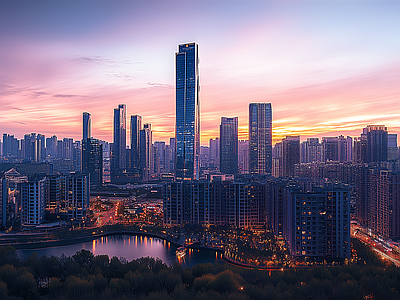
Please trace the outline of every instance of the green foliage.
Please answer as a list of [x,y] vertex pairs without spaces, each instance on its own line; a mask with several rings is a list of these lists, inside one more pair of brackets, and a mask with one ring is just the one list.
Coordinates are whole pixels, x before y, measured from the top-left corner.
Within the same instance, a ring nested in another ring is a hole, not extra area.
[[[24,261],[18,259],[14,262],[0,265],[0,300],[21,299],[47,300],[58,299],[66,300],[73,299],[95,300],[132,299],[179,299],[183,300],[206,299],[227,299],[282,300],[287,299],[306,300],[310,299],[325,300],[354,300],[367,298],[380,299],[400,299],[400,269],[393,267],[382,267],[377,265],[360,265],[329,267],[319,267],[308,269],[275,270],[271,271],[244,269],[228,265],[212,264],[200,264],[190,268],[184,268],[178,262],[169,267],[160,260],[147,257],[125,262],[116,257],[110,258],[106,255],[96,256],[86,250],[81,250],[71,257],[51,257],[32,255]],[[13,249],[0,249],[1,255],[13,258]]]
[[0,299],[5,300],[9,299],[8,298],[8,291],[7,284],[0,280]]

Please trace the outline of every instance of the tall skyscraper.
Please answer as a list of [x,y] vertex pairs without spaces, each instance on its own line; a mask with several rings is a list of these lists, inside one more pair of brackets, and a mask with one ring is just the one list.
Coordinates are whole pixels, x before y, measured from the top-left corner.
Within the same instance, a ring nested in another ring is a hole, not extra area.
[[87,139],[91,137],[91,114],[87,112],[83,112],[83,133],[82,138],[83,140]]
[[103,156],[102,145],[98,139],[90,138],[82,140],[82,172],[86,174],[90,174],[90,186],[94,188],[98,188],[102,186],[103,180]]
[[130,167],[132,172],[136,174],[140,174],[140,164],[139,166],[140,158],[140,131],[142,128],[142,117],[138,115],[132,115],[131,118],[131,150],[130,148],[131,154],[131,165]]
[[236,117],[232,118],[222,117],[220,127],[220,172],[227,174],[238,174],[238,118]]
[[179,44],[179,52],[175,54],[176,62],[176,152],[176,170],[175,174],[177,179],[198,179],[199,175],[200,136],[199,89],[198,45],[195,43]]
[[125,104],[121,104],[117,106],[119,107],[114,109],[114,135],[112,152],[111,169],[111,178],[115,174],[122,173],[126,168],[126,108]]
[[388,134],[387,127],[380,125],[369,125],[364,129],[364,133],[366,130],[367,138],[367,162],[376,162],[387,161],[388,153]]
[[153,169],[153,151],[152,141],[152,137],[151,124],[144,124],[143,128],[140,132],[140,165],[142,172],[142,177],[143,181],[148,181],[151,177]]
[[250,173],[255,174],[264,174],[271,173],[272,167],[272,110],[271,103],[250,103],[249,108],[249,129],[250,151]]

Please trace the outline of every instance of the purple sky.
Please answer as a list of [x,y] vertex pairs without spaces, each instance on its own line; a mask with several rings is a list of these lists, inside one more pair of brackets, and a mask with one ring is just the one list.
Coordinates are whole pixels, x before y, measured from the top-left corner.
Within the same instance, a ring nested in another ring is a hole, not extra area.
[[369,124],[385,124],[391,133],[400,133],[400,2],[396,1],[206,1],[106,1],[93,0],[22,1],[15,0],[0,2],[0,133],[14,134],[19,138],[31,132],[81,139],[82,111],[92,113],[92,133],[94,137],[112,142],[113,108],[122,103],[126,104],[128,115],[141,114],[144,122],[152,124],[154,141],[167,140],[174,135],[175,102],[174,95],[174,56],[178,44],[195,41],[199,44],[201,95],[201,122],[202,144],[207,144],[209,138],[219,136],[218,127],[221,117],[239,117],[240,138],[247,138],[248,106],[249,102],[271,102],[273,106],[273,130],[275,142],[288,134],[301,135],[302,139],[313,136],[359,135],[363,127]]

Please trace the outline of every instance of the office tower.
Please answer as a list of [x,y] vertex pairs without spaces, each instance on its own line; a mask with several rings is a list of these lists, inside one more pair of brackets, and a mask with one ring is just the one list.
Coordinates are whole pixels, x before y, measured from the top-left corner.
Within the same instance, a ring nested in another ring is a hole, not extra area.
[[93,188],[100,188],[103,183],[103,147],[98,139],[90,138],[82,140],[82,173],[89,174],[90,182],[90,186]]
[[399,159],[398,153],[397,138],[397,134],[388,134],[388,160],[395,160]]
[[140,167],[142,171],[142,181],[146,181],[150,180],[152,174],[153,166],[153,154],[152,137],[151,124],[144,124],[143,128],[140,132]]
[[82,128],[83,128],[82,138],[83,140],[87,139],[91,137],[91,114],[87,112],[83,112],[83,124]]
[[38,225],[43,222],[44,218],[45,201],[46,191],[46,178],[31,178],[28,182],[24,182],[20,184],[21,210],[21,225]]
[[239,173],[241,174],[245,174],[249,173],[249,141],[247,140],[239,140],[238,151],[238,163]]
[[153,151],[154,159],[154,173],[160,175],[163,173],[165,173],[165,150],[166,152],[165,142],[161,142],[158,141],[154,142],[153,147],[154,153]]
[[110,162],[111,144],[105,141],[99,140],[101,141],[99,141],[102,146],[103,164],[103,182],[105,182],[109,183],[110,181]]
[[115,176],[119,174],[124,172],[126,168],[126,107],[124,104],[120,104],[117,108],[114,109],[114,133],[112,150],[111,165],[111,181],[115,180]]
[[210,161],[209,168],[215,170],[219,170],[220,166],[220,139],[218,138],[214,138],[216,139],[210,139],[209,141],[210,157]]
[[300,136],[287,136],[286,138],[282,140],[282,175],[285,177],[294,177],[295,173],[295,164],[299,164],[300,162]]
[[255,174],[269,174],[272,170],[272,110],[271,103],[250,103],[249,108],[249,126],[250,160],[250,173]]
[[179,52],[175,54],[176,62],[176,131],[175,135],[176,139],[176,171],[175,175],[177,179],[199,179],[200,134],[199,88],[198,45],[193,43],[179,45]]
[[232,118],[222,117],[220,127],[220,171],[225,174],[238,174],[238,118],[236,117]]
[[131,153],[131,162],[130,169],[132,173],[136,174],[140,174],[140,167],[139,163],[140,157],[140,131],[142,128],[142,117],[138,115],[132,115],[131,118],[131,132],[130,130],[131,136],[131,145],[130,149]]
[[69,175],[61,176],[62,193],[59,212],[61,217],[65,220],[70,222],[79,221],[83,221],[89,208],[89,202],[90,188],[89,179],[87,175],[82,173],[70,173]]
[[376,162],[387,161],[388,149],[388,135],[387,128],[382,125],[368,125],[365,129],[367,136],[367,162]]

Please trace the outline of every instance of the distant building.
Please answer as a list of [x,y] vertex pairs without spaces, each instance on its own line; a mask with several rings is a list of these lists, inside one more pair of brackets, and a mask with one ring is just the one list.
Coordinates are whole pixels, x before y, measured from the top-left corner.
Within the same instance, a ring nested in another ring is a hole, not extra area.
[[6,227],[7,219],[7,214],[8,194],[8,185],[6,177],[4,175],[0,175],[0,225],[1,229]]
[[236,117],[232,118],[222,117],[220,127],[220,169],[221,173],[228,174],[238,174],[238,118]]
[[399,159],[399,154],[398,156],[399,149],[397,145],[397,134],[388,134],[388,160],[395,160]]
[[249,172],[249,141],[247,140],[239,140],[238,157],[238,163],[239,173],[244,174],[250,173]]
[[300,162],[300,136],[287,136],[286,138],[282,140],[282,173],[283,177],[294,177],[295,173],[295,164],[299,164]]
[[131,132],[130,130],[131,138],[131,145],[130,149],[131,155],[130,171],[135,174],[140,174],[141,177],[140,164],[140,132],[142,129],[142,117],[138,115],[132,115],[131,118]]
[[153,152],[152,137],[151,124],[144,124],[143,128],[140,132],[140,166],[142,174],[142,181],[149,181],[153,173],[154,167],[153,165],[154,161]]
[[87,112],[83,112],[83,124],[82,128],[83,132],[82,135],[82,139],[85,140],[89,138],[91,138],[91,114]]
[[126,170],[126,108],[125,104],[121,104],[116,108],[114,110],[114,129],[113,133],[114,133],[112,150],[111,161],[111,181],[115,180],[118,175]]
[[210,139],[209,142],[210,156],[209,167],[210,169],[219,171],[220,169],[220,139],[218,138],[214,138],[216,139]]
[[98,139],[90,138],[82,140],[82,172],[89,175],[90,181],[90,186],[93,188],[100,188],[103,183],[103,149],[102,145]]
[[367,162],[379,162],[388,160],[388,136],[387,127],[380,125],[368,125],[364,130],[367,136]]

